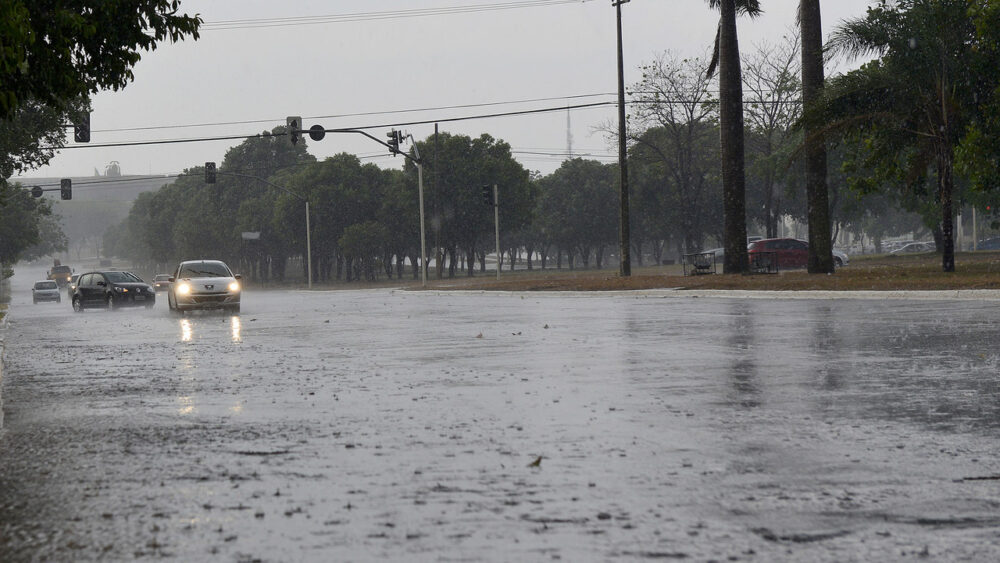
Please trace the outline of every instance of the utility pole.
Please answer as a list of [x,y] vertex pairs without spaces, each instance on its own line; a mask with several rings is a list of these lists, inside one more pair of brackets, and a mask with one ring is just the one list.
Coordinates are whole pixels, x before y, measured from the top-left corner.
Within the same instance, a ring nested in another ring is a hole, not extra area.
[[499,216],[498,193],[498,184],[493,184],[493,201],[495,225],[495,244],[497,256],[497,261],[496,276],[498,282],[500,280],[501,266],[501,257],[499,231]]
[[625,106],[622,37],[621,4],[626,3],[630,0],[613,0],[613,5],[616,9],[617,15],[617,55],[618,81],[619,157],[620,179],[620,228],[619,232],[620,246],[620,276],[625,277],[631,276],[630,259],[630,230],[628,173],[627,164],[626,113]]
[[313,276],[312,271],[310,215],[308,199],[295,192],[261,177],[237,173],[227,172],[217,172],[216,166],[214,162],[206,162],[205,171],[205,179],[206,183],[215,183],[216,175],[221,175],[256,180],[270,186],[285,192],[305,203],[306,250],[307,270],[308,282],[308,289],[312,289]]

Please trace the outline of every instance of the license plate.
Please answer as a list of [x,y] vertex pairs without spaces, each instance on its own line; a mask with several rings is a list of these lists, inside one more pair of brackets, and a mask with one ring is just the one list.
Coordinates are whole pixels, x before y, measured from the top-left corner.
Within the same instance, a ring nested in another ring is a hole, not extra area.
[[135,301],[143,301],[147,298],[144,296],[140,295],[136,295],[134,298]]

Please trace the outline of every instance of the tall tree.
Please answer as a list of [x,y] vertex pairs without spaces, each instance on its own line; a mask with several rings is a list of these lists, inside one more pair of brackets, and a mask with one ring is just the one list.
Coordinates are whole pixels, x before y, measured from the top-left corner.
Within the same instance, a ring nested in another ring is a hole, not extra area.
[[[827,160],[825,139],[818,126],[812,126],[807,122],[804,128],[804,146],[809,240],[808,273],[834,273],[834,264],[832,253],[831,228],[827,179]],[[800,0],[799,13],[802,47],[802,96],[804,107],[808,108],[817,103],[822,94],[824,83],[824,59],[820,4],[820,0]]]
[[988,99],[991,88],[985,87],[976,72],[981,55],[968,0],[880,0],[877,6],[869,8],[866,17],[844,22],[834,34],[829,45],[834,51],[854,56],[873,54],[879,58],[828,83],[823,107],[807,113],[806,123],[825,122],[829,128],[839,130],[855,143],[855,150],[863,156],[862,164],[887,185],[894,185],[916,193],[928,181],[936,182],[936,194],[940,212],[942,267],[945,272],[954,271],[953,205],[955,152],[967,131],[979,100]]
[[794,130],[801,113],[799,67],[799,36],[795,31],[776,44],[765,42],[758,45],[755,52],[744,58],[745,116],[748,132],[748,178],[747,190],[748,220],[762,225],[767,238],[778,237],[779,220],[789,212],[789,195],[798,182],[798,167],[789,168],[788,163],[790,155],[799,141],[800,134]]
[[[718,168],[719,156],[719,133],[717,125],[716,98],[712,93],[710,81],[704,72],[704,58],[683,59],[666,53],[642,68],[643,80],[631,88],[640,95],[633,98],[633,124],[638,129],[629,133],[634,146],[629,165],[635,164],[635,177],[634,187],[637,205],[634,221],[637,238],[652,236],[658,239],[674,238],[679,254],[701,251],[706,233],[718,234],[718,230],[709,226],[721,223],[721,211]],[[664,223],[674,228],[655,228]]]
[[741,67],[736,20],[739,13],[755,16],[761,13],[759,2],[755,0],[709,0],[710,5],[720,9],[720,19],[713,58],[707,74],[712,75],[718,65],[720,90],[720,138],[721,142],[724,215],[724,239],[725,255],[723,273],[742,273],[748,270],[745,191],[744,130]]

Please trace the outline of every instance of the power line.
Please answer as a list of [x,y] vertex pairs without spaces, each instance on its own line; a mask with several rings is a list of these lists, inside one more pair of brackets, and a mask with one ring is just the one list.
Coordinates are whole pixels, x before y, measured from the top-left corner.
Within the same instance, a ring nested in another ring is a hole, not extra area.
[[[328,129],[329,132],[345,132],[353,130],[379,129],[441,123],[457,122],[502,117],[519,116],[564,111],[568,109],[589,109],[616,105],[616,102],[595,102],[593,103],[506,112],[450,118],[380,124],[346,128]],[[158,145],[227,140],[232,140],[270,137],[287,135],[287,133],[269,134],[264,135],[260,134],[186,138],[92,144],[79,144],[60,147],[50,146],[41,148],[59,150],[63,149],[100,148],[150,145]]]
[[203,31],[217,31],[282,27],[384,20],[488,12],[528,8],[556,6],[568,4],[581,4],[594,0],[524,0],[513,2],[452,6],[433,8],[410,9],[373,12],[363,12],[309,16],[224,20],[203,23],[199,28]]
[[[468,104],[382,111],[312,116],[306,116],[305,119],[324,119],[354,117],[364,117],[378,115],[386,115],[432,111],[486,107],[515,104],[562,100],[580,99],[614,95],[614,93],[595,93],[556,97],[549,97]],[[186,124],[107,129],[96,129],[92,132],[118,132],[205,127],[229,125],[237,125],[280,122],[285,118],[277,118],[273,119],[264,119]]]

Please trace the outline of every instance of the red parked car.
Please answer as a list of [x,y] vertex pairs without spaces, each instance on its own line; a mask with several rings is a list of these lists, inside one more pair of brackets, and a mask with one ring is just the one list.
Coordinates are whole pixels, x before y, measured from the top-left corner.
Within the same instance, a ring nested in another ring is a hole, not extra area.
[[791,238],[776,238],[774,239],[765,239],[753,242],[748,247],[748,253],[753,261],[752,255],[759,253],[770,253],[775,258],[777,269],[800,268],[808,266],[808,242]]

